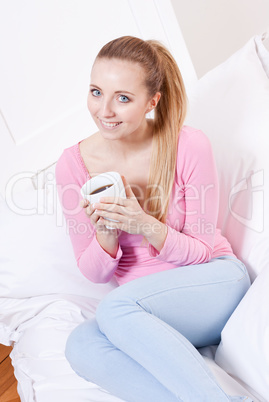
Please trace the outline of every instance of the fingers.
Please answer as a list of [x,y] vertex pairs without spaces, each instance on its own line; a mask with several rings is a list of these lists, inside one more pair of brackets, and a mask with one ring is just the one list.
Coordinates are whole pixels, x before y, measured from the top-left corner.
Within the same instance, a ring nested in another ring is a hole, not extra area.
[[[84,208],[86,214],[89,218],[92,224],[96,229],[97,230],[101,230],[103,233],[104,229],[107,233],[108,229],[106,227],[108,221],[104,218],[97,214],[96,207],[94,204],[90,204],[88,200],[84,199],[82,201],[81,199],[80,205],[83,209]],[[109,232],[111,233],[111,229]]]
[[97,204],[95,210],[96,214],[105,218],[113,219],[118,221],[122,221],[123,218],[130,218],[135,217],[142,214],[142,211],[140,207],[140,209],[136,209],[134,205],[129,205],[129,207],[125,207],[113,204],[114,205],[104,204]]
[[93,203],[94,207],[99,207],[100,203],[112,204],[116,204],[120,206],[126,206],[126,199],[121,197],[101,197],[100,200],[100,202],[94,204]]
[[89,205],[89,201],[86,199],[82,199],[80,202],[80,206],[83,208],[85,208]]
[[94,210],[98,211],[96,212],[105,211],[111,213],[123,214],[125,209],[123,205],[113,204],[98,203],[94,204],[93,203]]
[[81,199],[80,206],[85,209],[85,211],[86,215],[91,216],[94,212],[96,208],[95,209],[94,204],[90,204],[88,200],[84,199],[82,201]]
[[105,211],[102,211],[96,210],[95,214],[99,217],[105,219],[114,221],[118,223],[123,222],[126,218],[122,215]]
[[86,214],[90,219],[92,224],[95,225],[96,225],[99,219],[99,216],[93,212],[95,212],[95,210],[92,204],[90,204],[88,200],[84,199],[82,201],[81,199],[80,205],[83,209],[84,208]]

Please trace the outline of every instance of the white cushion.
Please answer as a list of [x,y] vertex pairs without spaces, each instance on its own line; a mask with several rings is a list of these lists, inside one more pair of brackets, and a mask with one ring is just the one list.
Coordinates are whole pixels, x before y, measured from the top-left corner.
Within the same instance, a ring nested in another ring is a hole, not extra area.
[[226,325],[222,333],[222,340],[217,350],[215,359],[218,365],[234,377],[238,379],[255,395],[262,401],[268,401],[269,393],[269,299],[268,295],[269,283],[269,266],[260,273]]
[[[259,37],[250,40],[246,45],[227,60],[200,79],[195,89],[189,96],[189,113],[187,119],[188,124],[201,129],[207,134],[211,141],[216,157],[220,181],[220,210],[218,223],[223,233],[232,244],[235,254],[246,264],[252,280],[269,263],[269,209],[267,208],[269,196],[269,165],[268,148],[269,122],[269,81],[264,68],[268,59],[268,52],[263,46]],[[259,56],[257,52],[257,42],[260,48]],[[264,54],[263,63],[259,58]]]
[[18,194],[11,201],[8,197],[8,203],[0,201],[0,213],[1,217],[0,228],[0,242],[2,250],[0,257],[0,297],[23,298],[51,294],[70,294],[82,296],[86,296],[99,298],[113,288],[113,284],[95,284],[86,279],[80,272],[77,266],[61,210],[56,193],[56,189],[53,184],[49,190],[34,190]]
[[269,389],[269,301],[268,297],[269,281],[269,167],[268,146],[269,124],[269,55],[259,37],[254,37],[241,49],[220,65],[205,75],[199,82],[194,92],[189,95],[190,105],[187,123],[203,130],[210,138],[216,157],[220,181],[220,211],[218,224],[225,236],[229,239],[236,254],[246,265],[252,280],[258,277],[224,328],[222,335],[222,342],[217,351],[216,362],[229,373],[251,388],[260,400],[268,401]]

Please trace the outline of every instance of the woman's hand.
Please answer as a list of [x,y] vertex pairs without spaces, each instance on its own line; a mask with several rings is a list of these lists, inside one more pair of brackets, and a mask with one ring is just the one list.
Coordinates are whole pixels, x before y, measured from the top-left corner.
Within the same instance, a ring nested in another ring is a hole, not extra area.
[[101,231],[105,231],[106,232],[108,230],[105,225],[107,222],[100,220],[100,216],[97,214],[96,213],[94,206],[94,204],[90,204],[88,200],[84,199],[81,202],[81,207],[84,208],[85,208],[85,212],[88,217],[90,218],[91,224],[95,227],[96,231],[103,232]]
[[99,202],[92,205],[92,209],[95,211],[92,215],[95,219],[99,220],[100,224],[106,225],[112,228],[119,229],[131,234],[143,234],[143,225],[145,225],[148,216],[143,210],[140,205],[131,188],[128,184],[123,176],[122,177],[123,181],[127,198],[101,197]]
[[118,249],[119,244],[118,239],[118,229],[108,229],[106,226],[108,221],[102,220],[100,218],[92,204],[89,203],[89,201],[84,199],[81,203],[81,207],[85,209],[85,214],[89,217],[92,224],[95,228],[96,232],[96,237],[99,243],[104,250],[114,258],[116,257]]
[[[126,181],[123,175],[122,178],[125,188],[127,198],[101,197],[100,202],[93,205],[92,208],[95,212],[91,215],[96,215],[92,219],[96,220],[97,215],[97,221],[102,225],[106,225],[112,228],[124,231],[131,234],[139,234],[144,236],[159,252],[164,243],[167,233],[167,227],[152,216],[147,214],[141,207],[130,186]],[[112,219],[114,221],[106,220],[108,219]]]

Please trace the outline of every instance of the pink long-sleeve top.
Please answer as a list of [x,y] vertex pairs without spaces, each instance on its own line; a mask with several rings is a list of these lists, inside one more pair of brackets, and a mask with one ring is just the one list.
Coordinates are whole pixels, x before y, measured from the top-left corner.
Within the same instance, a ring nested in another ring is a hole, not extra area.
[[144,241],[142,235],[135,235],[122,232],[119,237],[119,248],[115,258],[111,257],[100,245],[96,239],[95,230],[85,212],[79,205],[82,198],[80,191],[83,184],[91,178],[81,156],[78,144],[64,150],[56,166],[56,177],[58,193],[63,210],[78,266],[81,272],[90,280],[97,283],[105,283],[115,276],[119,284],[153,273],[177,267],[208,262],[212,258],[228,255],[234,256],[230,245],[216,227],[219,199],[218,178],[214,159],[210,143],[204,133],[199,130],[184,125],[180,133],[178,145],[176,173],[172,192],[170,198],[166,224],[168,228],[168,233],[163,247],[159,253],[152,245]]

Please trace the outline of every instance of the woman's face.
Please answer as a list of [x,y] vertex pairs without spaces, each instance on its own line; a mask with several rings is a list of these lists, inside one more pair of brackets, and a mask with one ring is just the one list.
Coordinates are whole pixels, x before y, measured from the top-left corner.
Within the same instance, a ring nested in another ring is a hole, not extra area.
[[137,133],[146,126],[146,113],[150,111],[157,103],[159,98],[159,92],[150,100],[144,82],[144,69],[139,65],[126,61],[115,59],[100,58],[96,60],[92,69],[90,89],[88,97],[88,108],[101,134],[107,139],[121,139],[126,138],[131,134]]

